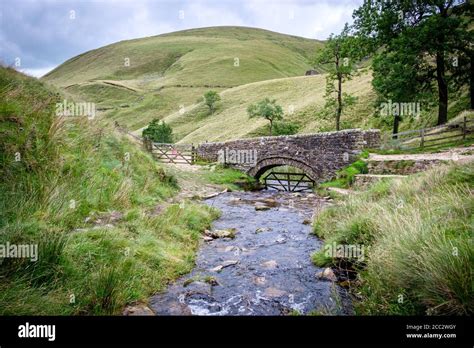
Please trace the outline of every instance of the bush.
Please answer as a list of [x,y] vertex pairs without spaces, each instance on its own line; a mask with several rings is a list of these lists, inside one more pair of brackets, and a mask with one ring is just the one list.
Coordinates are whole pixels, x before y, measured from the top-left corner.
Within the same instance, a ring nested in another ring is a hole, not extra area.
[[295,134],[297,133],[299,129],[299,125],[293,123],[287,122],[277,122],[274,124],[273,135],[279,136],[277,135],[290,135]]
[[[348,188],[353,182],[356,175],[361,174],[366,174],[368,171],[367,164],[368,163],[360,159],[350,165],[340,170],[336,174],[336,179],[331,181],[326,182],[321,184],[320,187],[331,187]],[[364,158],[364,153],[359,157]]]
[[143,130],[142,134],[143,138],[146,138],[158,143],[173,143],[173,133],[172,128],[163,121],[160,122],[158,119],[154,119],[147,128]]

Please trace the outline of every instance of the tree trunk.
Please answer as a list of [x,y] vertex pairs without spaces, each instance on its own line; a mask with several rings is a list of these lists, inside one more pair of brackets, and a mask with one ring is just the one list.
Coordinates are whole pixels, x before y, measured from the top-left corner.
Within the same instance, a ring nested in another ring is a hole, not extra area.
[[336,131],[339,131],[340,129],[340,118],[342,111],[342,77],[339,73],[338,76],[338,81],[337,100],[336,120]]
[[444,55],[444,51],[438,51],[436,57],[436,61],[437,69],[436,67],[437,74],[436,79],[437,77],[438,91],[438,102],[439,104],[437,125],[441,125],[447,123],[448,99],[448,87],[446,81],[445,70]]
[[470,109],[474,109],[474,54],[471,54],[470,61]]
[[396,115],[394,116],[393,129],[393,135],[392,139],[397,139],[398,137],[398,136],[394,134],[397,134],[399,130],[399,128],[400,116]]
[[270,120],[270,136],[272,136],[272,132],[273,122],[274,121]]

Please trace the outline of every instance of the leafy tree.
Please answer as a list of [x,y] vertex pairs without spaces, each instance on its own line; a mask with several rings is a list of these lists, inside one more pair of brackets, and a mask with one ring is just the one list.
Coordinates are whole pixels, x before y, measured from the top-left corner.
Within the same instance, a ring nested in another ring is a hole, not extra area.
[[457,41],[452,43],[456,50],[456,55],[452,57],[451,64],[453,72],[452,76],[455,86],[469,85],[470,104],[470,108],[474,110],[474,34],[472,24],[472,19],[474,16],[474,3],[471,1],[466,1],[464,4],[454,7],[452,11],[454,15],[459,17],[464,20],[461,29],[467,27],[468,30],[459,30],[458,32]]
[[143,130],[142,133],[143,138],[149,139],[154,142],[161,143],[172,143],[173,139],[172,128],[163,121],[161,121],[158,119],[153,119],[146,129]]
[[[417,96],[416,103],[426,105],[432,102],[432,84],[425,81],[422,75],[426,68],[426,63],[417,51],[397,50],[399,51],[377,52],[374,57],[372,66],[374,71],[372,83],[374,89],[377,93],[377,104],[382,105],[392,101],[395,103],[405,103],[413,99],[413,96]],[[394,113],[390,109],[388,114],[381,113],[384,120],[392,123],[393,134],[398,133],[400,123],[404,118],[416,116],[415,114],[405,115],[399,112]]]
[[[359,35],[372,41],[372,48],[379,48],[384,54],[398,52],[391,59],[397,58],[398,62],[406,61],[404,54],[416,57],[421,61],[416,64],[416,72],[411,79],[407,78],[404,84],[416,83],[411,98],[418,98],[420,93],[426,93],[427,87],[435,83],[437,88],[438,96],[438,124],[444,124],[447,120],[448,96],[449,84],[458,85],[464,82],[472,76],[472,66],[467,68],[467,62],[461,69],[452,65],[453,58],[463,57],[462,62],[472,61],[474,32],[468,30],[473,5],[459,0],[366,0],[362,6],[354,12],[354,24]],[[390,79],[394,74],[386,75],[374,65],[374,80]],[[471,77],[471,91],[473,90]],[[392,91],[396,94],[401,91]],[[403,86],[398,82],[397,86]]]
[[270,128],[269,126],[270,136],[272,135],[273,127],[273,122],[283,119],[283,110],[281,106],[277,104],[275,99],[271,100],[268,97],[256,103],[248,106],[247,111],[250,118],[259,117],[264,118],[270,122]]
[[215,91],[210,90],[204,94],[204,102],[209,108],[211,114],[213,114],[215,110],[216,106],[216,103],[221,100],[221,99],[218,93]]
[[347,23],[341,33],[337,35],[331,34],[325,46],[315,59],[315,64],[327,65],[328,73],[326,80],[326,91],[325,95],[326,103],[325,108],[328,109],[336,110],[336,130],[340,130],[340,119],[345,103],[345,97],[347,97],[347,101],[352,100],[350,95],[343,93],[343,82],[351,79],[356,74],[356,65],[362,58],[364,54],[364,43],[356,37],[351,35],[350,28]]

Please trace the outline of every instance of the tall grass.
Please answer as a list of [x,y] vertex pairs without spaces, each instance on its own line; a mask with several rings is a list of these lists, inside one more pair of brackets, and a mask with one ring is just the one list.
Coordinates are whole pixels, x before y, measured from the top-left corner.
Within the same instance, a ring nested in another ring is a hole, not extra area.
[[[0,145],[0,171],[3,179],[0,183],[0,244],[38,244],[38,259],[35,263],[26,259],[4,259],[0,267],[0,314],[116,314],[126,303],[146,299],[148,295],[163,288],[167,283],[192,267],[200,233],[216,216],[216,212],[210,208],[190,203],[181,206],[168,204],[164,201],[178,191],[176,180],[164,172],[150,156],[113,131],[99,128],[97,123],[83,119],[57,119],[54,114],[55,95],[41,83],[9,69],[0,68],[1,91],[0,130],[3,136]],[[99,222],[114,213],[120,218],[109,225]],[[158,205],[163,206],[159,215],[149,213]],[[17,152],[22,156],[15,162]]]
[[[473,234],[474,228],[472,214],[474,207],[474,163],[437,168],[425,173],[410,177],[402,181],[384,182],[375,185],[366,193],[349,197],[341,204],[325,210],[315,219],[314,232],[324,238],[326,244],[360,244],[365,246],[365,260],[361,262],[353,261],[359,273],[355,291],[361,300],[355,306],[360,314],[453,314],[464,315],[474,313],[474,259]],[[328,258],[321,250],[313,258],[318,263],[337,263],[337,259]]]

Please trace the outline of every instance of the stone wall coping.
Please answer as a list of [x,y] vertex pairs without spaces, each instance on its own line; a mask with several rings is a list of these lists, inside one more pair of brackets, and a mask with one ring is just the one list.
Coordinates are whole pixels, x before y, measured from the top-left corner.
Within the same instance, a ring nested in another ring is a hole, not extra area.
[[199,146],[214,145],[221,145],[229,143],[238,142],[257,141],[266,140],[289,139],[287,138],[294,139],[302,139],[310,137],[324,137],[341,134],[362,133],[362,134],[367,133],[380,133],[380,129],[369,129],[365,130],[363,129],[357,128],[355,129],[348,129],[339,131],[323,132],[317,133],[297,134],[291,135],[269,136],[256,137],[231,140],[220,142],[207,142],[199,143]]

